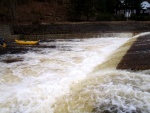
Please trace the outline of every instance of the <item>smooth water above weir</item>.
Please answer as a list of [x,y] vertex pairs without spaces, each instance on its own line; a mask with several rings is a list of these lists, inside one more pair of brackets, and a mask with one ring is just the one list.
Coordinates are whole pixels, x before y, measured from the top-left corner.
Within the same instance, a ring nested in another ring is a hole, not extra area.
[[[117,70],[114,68],[108,68],[105,64],[111,57],[111,55],[120,49],[122,45],[126,44],[125,48],[126,50],[121,51],[123,55],[131,44],[126,42],[128,42],[133,39],[130,37],[126,37],[122,38],[118,37],[106,37],[94,38],[90,38],[80,39],[64,39],[48,40],[45,42],[41,42],[39,46],[46,46],[45,48],[35,47],[30,49],[26,52],[14,54],[5,54],[0,56],[0,66],[1,64],[0,72],[0,113],[92,113],[117,113],[149,113],[150,109],[150,88],[149,90],[150,83],[149,74],[149,70],[142,71],[138,72],[133,72],[125,70]],[[105,69],[101,68],[101,64],[104,65]],[[119,56],[118,58],[119,62],[121,60]]]

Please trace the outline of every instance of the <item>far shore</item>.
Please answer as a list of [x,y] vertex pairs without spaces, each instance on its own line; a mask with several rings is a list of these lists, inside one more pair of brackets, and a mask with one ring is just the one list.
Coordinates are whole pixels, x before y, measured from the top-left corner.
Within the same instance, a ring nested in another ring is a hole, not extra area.
[[53,34],[67,34],[90,33],[105,33],[109,32],[113,33],[113,32],[117,33],[128,32],[146,32],[150,30],[150,21],[109,21],[104,21],[100,22],[70,22],[59,23],[47,24],[42,24],[32,25],[34,24],[26,25],[16,25],[12,26],[13,32],[15,34],[33,35]]
[[103,21],[99,22],[66,22],[48,23],[50,24],[45,23],[44,25],[44,23],[33,25],[35,24],[28,24],[8,25],[0,25],[0,37],[2,37],[9,41],[13,41],[16,37],[18,39],[22,34],[26,39],[33,40],[45,40],[49,39],[66,38],[95,38],[105,36],[103,37],[110,36],[122,35],[120,36],[123,37],[126,35],[124,34],[128,35],[133,36],[139,33],[145,32],[149,32],[150,30],[150,21]]

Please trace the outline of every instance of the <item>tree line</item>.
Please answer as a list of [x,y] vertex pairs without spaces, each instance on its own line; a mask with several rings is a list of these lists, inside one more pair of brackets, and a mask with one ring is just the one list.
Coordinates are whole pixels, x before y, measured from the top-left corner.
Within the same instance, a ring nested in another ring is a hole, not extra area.
[[[121,20],[126,19],[122,16],[124,15],[116,15],[120,10],[124,10],[125,13],[127,9],[128,10],[131,10],[131,12],[136,11],[136,15],[140,15],[141,8],[140,3],[141,5],[142,0],[34,0],[40,2],[45,2],[59,4],[65,5],[67,6],[69,21],[81,21],[83,20],[90,21],[94,20],[92,21],[116,20]],[[0,4],[4,7],[8,9],[13,23],[16,19],[16,7],[23,4],[30,3],[31,0],[0,0]]]

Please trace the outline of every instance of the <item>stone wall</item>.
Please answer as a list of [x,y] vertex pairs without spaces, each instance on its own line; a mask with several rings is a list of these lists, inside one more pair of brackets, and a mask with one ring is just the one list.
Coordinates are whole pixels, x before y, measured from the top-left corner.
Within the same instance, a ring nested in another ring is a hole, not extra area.
[[104,22],[86,23],[60,23],[48,25],[27,25],[13,26],[14,32],[14,34],[34,35],[51,34],[68,34],[85,33],[92,33],[109,32],[141,32],[145,32],[150,30],[150,22],[142,22],[128,21],[122,22],[116,21],[118,22]]
[[150,31],[150,22],[142,22],[128,21],[122,22],[116,21],[118,22],[99,22],[77,23],[61,23],[45,25],[19,25],[15,26],[1,25],[0,28],[0,36],[8,40],[14,40],[14,39],[19,37],[22,34],[26,36],[27,38],[32,39],[38,39],[42,40],[58,38],[83,38],[94,37],[105,36],[103,35],[109,36],[118,35],[117,33],[125,33],[121,35],[126,35],[126,33],[131,33],[131,35],[133,35],[140,32],[146,32]]
[[[52,34],[36,35],[26,35],[24,36],[26,40],[39,40],[44,41],[50,39],[69,39],[80,38],[78,39],[87,38],[92,38],[107,37],[115,37],[126,38],[130,38],[134,36],[135,35],[137,34],[134,33],[80,33],[76,34]],[[12,35],[10,39],[8,39],[12,41],[16,38],[18,39],[20,35]]]

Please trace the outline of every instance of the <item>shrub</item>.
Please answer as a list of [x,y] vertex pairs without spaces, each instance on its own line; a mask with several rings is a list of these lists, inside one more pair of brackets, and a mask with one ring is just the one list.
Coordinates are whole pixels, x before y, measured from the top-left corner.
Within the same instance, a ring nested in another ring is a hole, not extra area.
[[115,15],[113,18],[114,21],[125,21],[127,19],[123,16],[125,15],[123,14],[119,15]]
[[37,19],[33,21],[32,24],[35,25],[40,25],[41,23],[39,19]]
[[99,14],[96,16],[96,20],[101,21],[111,21],[113,19],[113,15],[111,14]]
[[123,14],[121,15],[105,14],[98,14],[96,20],[101,21],[125,21],[126,19]]
[[130,18],[130,20],[143,21],[150,21],[150,15],[146,14],[139,14],[141,15],[132,14]]

